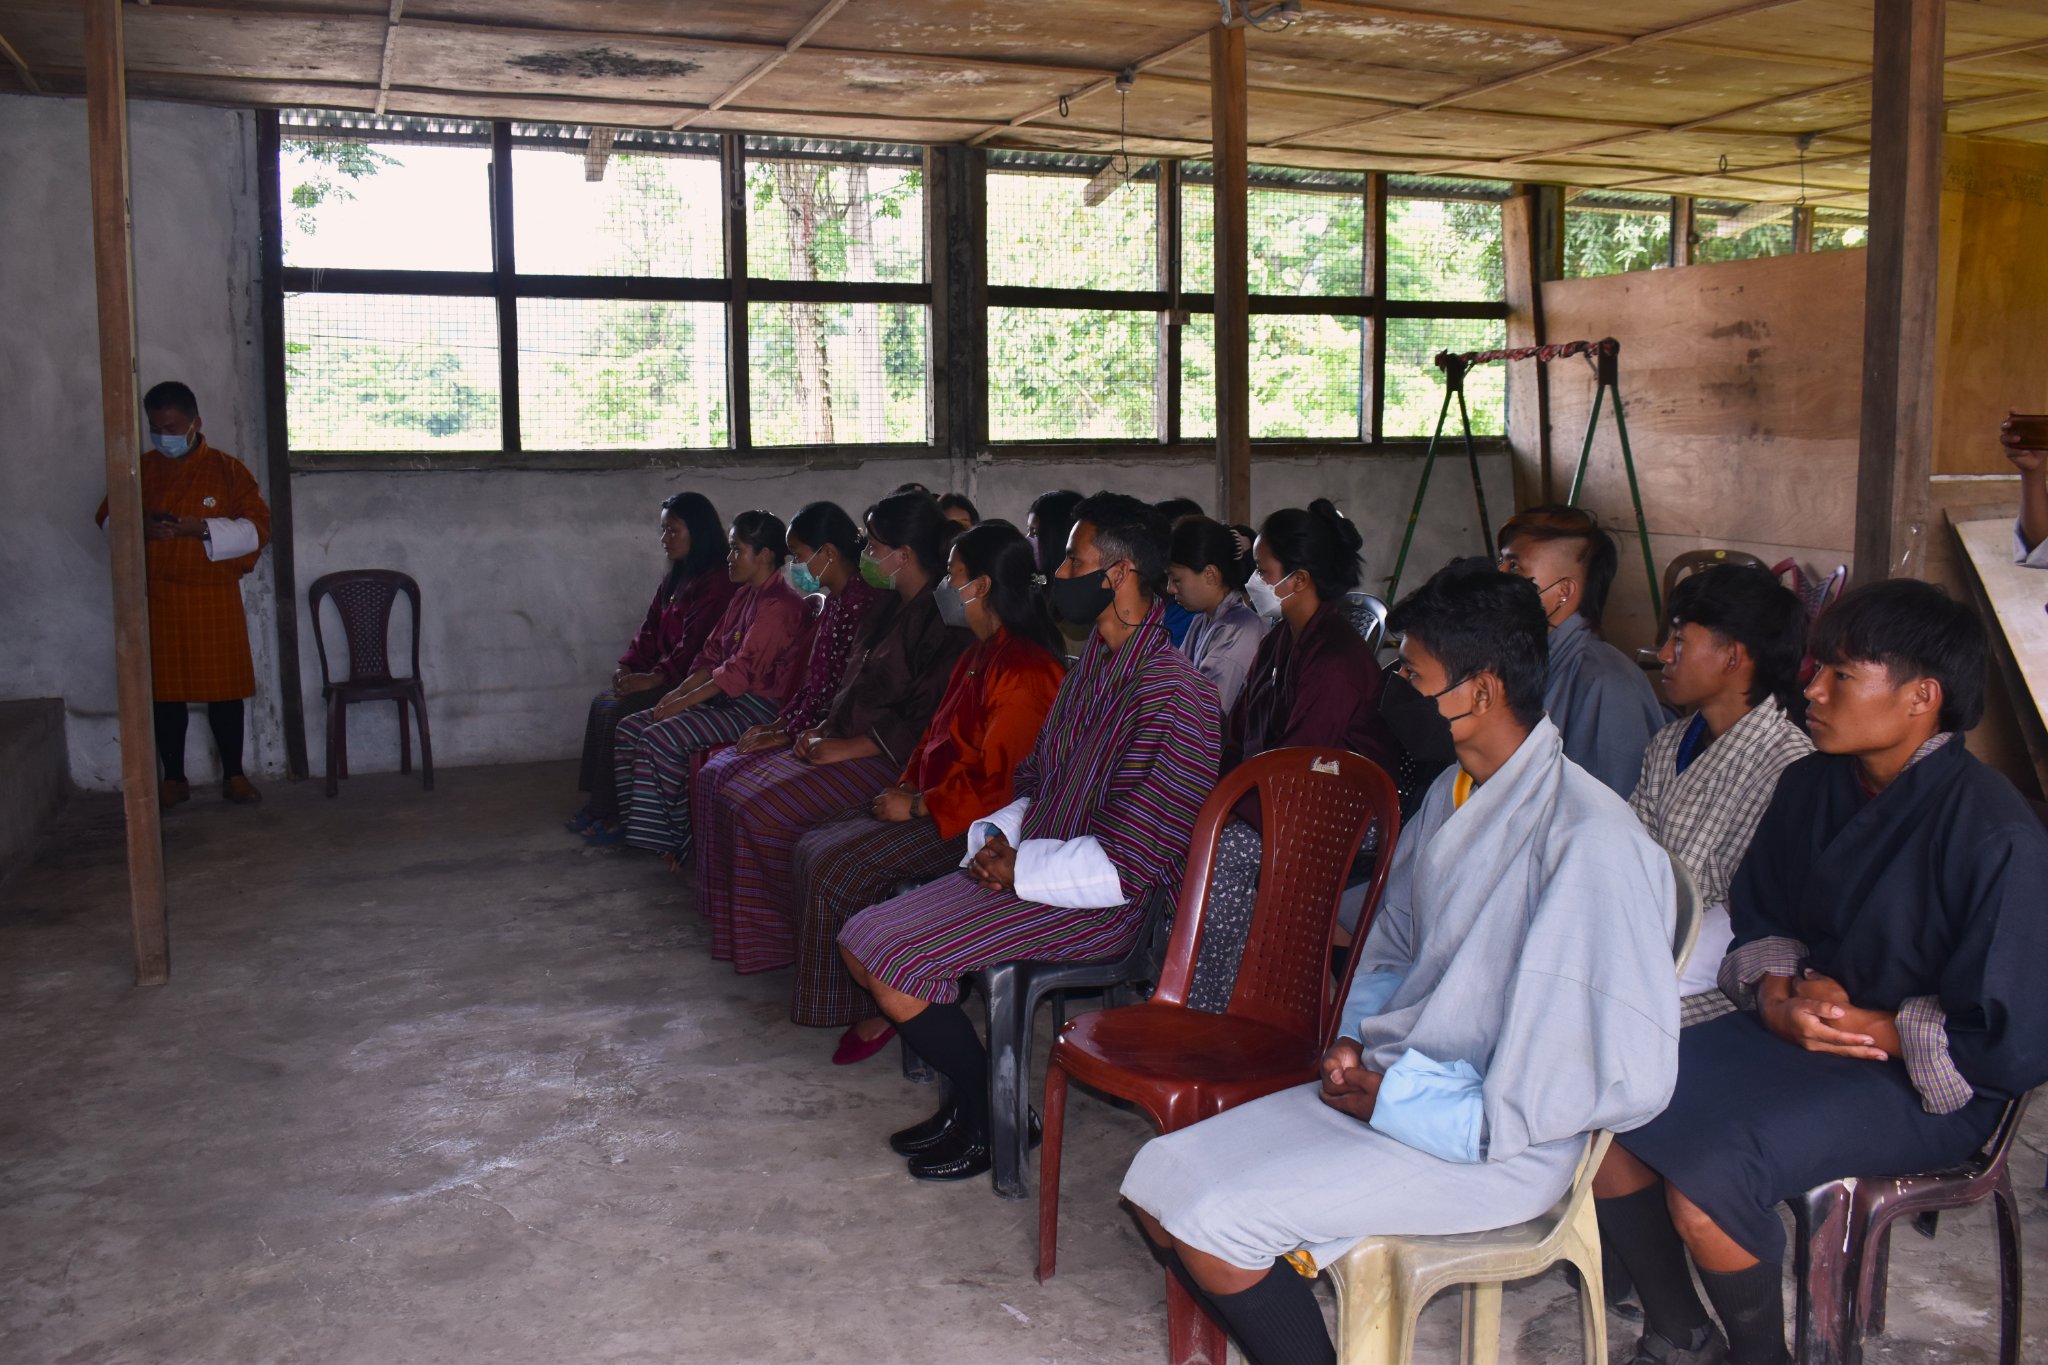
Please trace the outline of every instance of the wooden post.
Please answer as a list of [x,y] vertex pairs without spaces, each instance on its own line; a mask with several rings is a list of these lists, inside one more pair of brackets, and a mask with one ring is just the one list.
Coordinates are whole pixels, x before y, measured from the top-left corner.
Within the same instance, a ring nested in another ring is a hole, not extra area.
[[[1506,324],[1507,345],[1514,349],[1544,344],[1541,285],[1547,274],[1539,260],[1541,197],[1538,186],[1518,185],[1503,205],[1503,243],[1505,295],[1509,313]],[[1551,461],[1546,369],[1541,364],[1507,364],[1508,433],[1513,459],[1515,498],[1518,509],[1548,501]]]
[[1798,254],[1807,254],[1813,251],[1814,208],[1809,205],[1801,204],[1794,207],[1792,224],[1793,242],[1793,253]]
[[283,305],[280,161],[281,141],[279,115],[274,109],[257,112],[259,131],[258,183],[262,234],[262,317],[264,338],[264,392],[269,506],[271,513],[270,551],[273,577],[281,713],[289,779],[300,782],[309,776],[305,731],[296,580]]
[[123,31],[119,0],[85,0],[85,22],[91,199],[102,382],[102,400],[116,653],[115,657],[133,938],[137,985],[163,985],[169,974],[164,878],[153,733],[151,668],[140,470],[141,430],[138,413]]
[[1249,325],[1248,311],[1248,94],[1244,29],[1219,27],[1210,31],[1212,160],[1214,168],[1214,305],[1215,313],[1217,450],[1217,517],[1229,524],[1250,522]]
[[927,196],[932,202],[931,258],[934,311],[932,372],[934,376],[935,440],[952,462],[952,487],[967,490],[975,452],[985,445],[986,375],[981,219],[985,209],[984,153],[961,145],[931,147]]
[[514,222],[513,164],[510,121],[493,122],[490,186],[492,198],[491,222],[499,354],[502,453],[514,455],[524,449],[520,405],[518,298],[515,287],[516,265]]
[[1387,174],[1375,171],[1367,175],[1364,208],[1365,236],[1364,289],[1370,301],[1371,314],[1366,323],[1371,332],[1364,382],[1370,386],[1366,418],[1362,424],[1364,440],[1376,447],[1384,440],[1385,377],[1388,279],[1387,260]]
[[1693,196],[1674,196],[1672,218],[1672,230],[1669,260],[1675,268],[1694,264],[1695,209]]
[[1181,263],[1182,221],[1181,165],[1178,160],[1159,161],[1156,185],[1158,225],[1156,236],[1155,277],[1157,288],[1165,295],[1166,305],[1158,319],[1156,329],[1159,381],[1155,386],[1155,434],[1162,445],[1178,445],[1180,438],[1182,339]]
[[728,443],[734,451],[745,451],[752,446],[750,394],[747,368],[749,364],[748,226],[743,136],[739,133],[720,134],[720,151],[724,244],[729,291],[726,303],[726,358],[729,420]]
[[1917,574],[1925,565],[1933,431],[1942,149],[1945,0],[1875,0],[1869,244],[1867,269],[1861,422],[1854,540],[1854,578],[1858,584]]

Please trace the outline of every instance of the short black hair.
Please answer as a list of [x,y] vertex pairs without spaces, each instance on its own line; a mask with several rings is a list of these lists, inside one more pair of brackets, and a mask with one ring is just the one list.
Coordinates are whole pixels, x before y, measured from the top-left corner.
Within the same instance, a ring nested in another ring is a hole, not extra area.
[[1126,559],[1134,565],[1142,589],[1149,597],[1162,594],[1167,570],[1170,529],[1166,518],[1153,507],[1132,496],[1105,491],[1085,498],[1074,508],[1073,523],[1086,522],[1094,527],[1096,542],[1105,563]]
[[1525,537],[1541,542],[1569,540],[1580,542],[1579,561],[1584,567],[1584,584],[1577,613],[1598,627],[1618,568],[1618,549],[1612,536],[1601,527],[1596,516],[1583,508],[1560,504],[1536,505],[1518,513],[1501,527],[1495,544],[1503,554],[1514,540]]
[[1285,508],[1270,514],[1260,527],[1259,536],[1287,574],[1306,570],[1320,597],[1326,600],[1341,597],[1360,586],[1363,574],[1361,557],[1363,534],[1329,499],[1317,498],[1306,508]]
[[1175,496],[1153,503],[1154,508],[1166,518],[1170,524],[1186,516],[1199,516],[1204,514],[1204,509],[1198,501],[1184,496]]
[[902,491],[898,490],[868,508],[864,518],[872,536],[891,548],[908,548],[928,577],[935,578],[945,571],[947,534],[953,528],[940,511],[938,501],[927,491]]
[[1066,545],[1074,520],[1074,510],[1083,500],[1083,494],[1071,489],[1059,489],[1045,492],[1037,496],[1029,506],[1029,512],[1037,521],[1037,544],[1039,573],[1049,579],[1064,557]]
[[859,554],[860,531],[850,516],[836,503],[821,500],[805,504],[788,524],[787,535],[807,546],[815,553],[829,547],[836,548],[843,560],[851,564]]
[[954,511],[963,511],[967,516],[971,526],[980,524],[982,518],[975,504],[966,495],[956,492],[948,492],[938,497],[938,505],[942,513]]
[[749,510],[736,515],[732,525],[732,538],[757,551],[764,550],[771,552],[778,567],[788,558],[785,526],[781,519],[773,513],[762,510]]
[[175,410],[189,417],[198,416],[197,398],[189,386],[177,381],[163,381],[151,387],[144,396],[143,405],[145,413],[165,409]]
[[1984,628],[1973,609],[1952,599],[1942,587],[1913,579],[1893,579],[1865,586],[1847,593],[1815,623],[1811,651],[1821,664],[1860,662],[1881,664],[1895,686],[1928,677],[1941,684],[1943,700],[1939,720],[1942,731],[1958,732],[1973,729],[1982,716],[1989,649]]
[[1217,569],[1227,589],[1244,589],[1254,569],[1251,534],[1248,528],[1229,527],[1200,514],[1190,514],[1173,523],[1169,545],[1169,562],[1199,574],[1212,566]]
[[1524,725],[1533,726],[1543,715],[1548,662],[1549,626],[1535,583],[1505,572],[1481,557],[1452,561],[1394,607],[1386,623],[1389,634],[1411,635],[1442,662],[1453,686],[1483,671],[1500,678],[1511,713]]
[[1768,569],[1722,563],[1685,577],[1674,587],[1666,612],[1673,629],[1688,623],[1700,626],[1725,642],[1741,644],[1754,662],[1754,683],[1746,699],[1753,707],[1772,695],[1796,715],[1799,711],[1800,676],[1809,624],[1803,602]]

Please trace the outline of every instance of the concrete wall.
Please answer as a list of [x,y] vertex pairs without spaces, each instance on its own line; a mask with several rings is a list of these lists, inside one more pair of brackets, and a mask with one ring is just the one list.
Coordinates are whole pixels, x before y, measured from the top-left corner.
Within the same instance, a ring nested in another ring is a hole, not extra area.
[[[73,779],[87,789],[117,785],[119,767],[108,551],[92,515],[105,489],[84,102],[0,94],[0,329],[0,392],[7,426],[0,462],[0,503],[9,527],[0,544],[0,698],[63,697]],[[207,435],[263,475],[258,236],[253,115],[239,111],[139,102],[131,105],[139,366],[143,386],[175,376],[199,393]],[[259,690],[251,710],[251,764],[260,772],[281,766],[273,597],[267,558],[244,583]],[[194,778],[215,772],[204,723],[193,724],[188,741]]]
[[[588,699],[603,685],[662,572],[654,531],[658,501],[685,486],[707,494],[725,517],[760,506],[787,517],[806,500],[829,497],[855,512],[907,479],[943,489],[953,474],[948,459],[874,461],[852,469],[457,473],[313,473],[293,478],[299,583],[342,568],[401,568],[420,582],[423,601],[422,653],[437,764],[455,765],[567,757],[578,751]],[[1368,587],[1384,592],[1422,460],[1340,457],[1258,461],[1252,493],[1257,515],[1327,494],[1359,522],[1366,536]],[[1032,498],[1049,488],[1115,489],[1151,499],[1184,493],[1213,506],[1213,468],[1202,462],[1153,460],[1062,462],[994,459],[975,460],[958,483],[985,514],[1021,522]],[[1448,558],[1482,548],[1462,459],[1438,467],[1405,580],[1412,587]],[[351,707],[348,761],[352,772],[394,771],[398,758],[395,706]],[[311,621],[301,608],[302,661],[312,770],[324,774],[324,726]],[[1489,507],[1497,521],[1511,505],[1507,457],[1484,459]],[[328,606],[324,627],[338,667],[338,624]],[[394,642],[409,631],[402,607],[394,620]]]
[[[814,470],[773,463],[692,471],[304,473],[292,478],[298,585],[340,568],[399,568],[419,580],[424,600],[422,653],[437,762],[448,765],[558,758],[577,751],[588,699],[609,674],[661,571],[652,529],[658,500],[683,486],[706,492],[726,515],[758,505],[787,515],[810,498],[831,497],[855,511],[906,479],[969,491],[986,513],[1021,520],[1030,498],[1049,487],[1114,488],[1153,498],[1184,493],[1213,506],[1213,475],[1206,461],[933,457]],[[0,95],[0,317],[0,384],[11,429],[0,464],[0,499],[12,526],[1,542],[0,698],[63,697],[74,782],[91,790],[119,783],[107,550],[90,517],[104,487],[83,102]],[[244,112],[137,101],[131,105],[142,382],[179,376],[199,392],[209,435],[264,477],[258,224],[253,115]],[[1373,588],[1390,572],[1421,461],[1340,453],[1324,459],[1257,460],[1252,485],[1256,513],[1329,495],[1362,525]],[[273,585],[268,558],[245,583],[259,690],[252,711],[251,771],[272,776],[283,770]],[[1405,579],[1412,586],[1449,556],[1482,549],[1461,459],[1440,467]],[[350,769],[363,773],[397,767],[395,707],[352,707]],[[301,603],[302,673],[312,771],[324,773],[324,723],[312,626]],[[1497,522],[1510,508],[1508,459],[1485,457],[1490,507]],[[192,725],[193,776],[212,773],[204,724]]]

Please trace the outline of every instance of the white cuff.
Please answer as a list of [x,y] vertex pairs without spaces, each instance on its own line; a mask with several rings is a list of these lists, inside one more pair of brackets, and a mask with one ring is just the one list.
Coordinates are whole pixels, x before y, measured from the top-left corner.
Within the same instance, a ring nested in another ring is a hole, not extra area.
[[206,523],[209,535],[205,543],[208,560],[216,562],[237,558],[256,552],[260,547],[260,537],[253,523],[247,519],[207,518]]
[[1124,893],[1119,874],[1095,836],[1084,835],[1068,840],[1046,839],[1025,840],[1016,847],[1014,890],[1019,899],[1064,908],[1108,908],[1124,904],[1131,898]]
[[1031,797],[1019,797],[1007,806],[971,822],[965,837],[966,851],[959,865],[966,867],[980,851],[992,833],[1000,833],[1004,839],[1014,847],[1018,844],[1023,819],[1031,804]]
[[2028,551],[2020,522],[2015,520],[2013,541],[2014,549],[2014,562],[2025,567],[2048,569],[2048,537]]

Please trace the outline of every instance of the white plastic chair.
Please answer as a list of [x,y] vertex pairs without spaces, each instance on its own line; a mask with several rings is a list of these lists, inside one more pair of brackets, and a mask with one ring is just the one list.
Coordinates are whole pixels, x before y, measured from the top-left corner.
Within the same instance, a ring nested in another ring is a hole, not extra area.
[[[1585,1355],[1588,1365],[1605,1365],[1607,1358],[1604,1291],[1598,1229],[1591,1186],[1612,1138],[1603,1131],[1592,1134],[1568,1192],[1547,1213],[1521,1224],[1481,1233],[1434,1236],[1388,1236],[1369,1238],[1327,1268],[1337,1290],[1339,1359],[1342,1365],[1406,1365],[1411,1355],[1416,1322],[1423,1307],[1438,1293],[1455,1285],[1462,1287],[1463,1315],[1461,1358],[1465,1365],[1494,1365],[1498,1358],[1503,1283],[1539,1275],[1561,1260],[1571,1263],[1579,1273]],[[1697,938],[1701,910],[1696,889],[1681,862],[1671,859],[1677,887],[1673,958],[1682,971]]]

